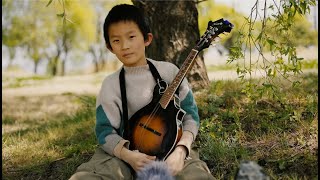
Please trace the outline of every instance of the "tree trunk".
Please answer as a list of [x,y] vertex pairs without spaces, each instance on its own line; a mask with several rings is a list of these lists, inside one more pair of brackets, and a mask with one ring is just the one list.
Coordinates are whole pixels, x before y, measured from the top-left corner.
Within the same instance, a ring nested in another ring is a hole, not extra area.
[[99,70],[99,60],[97,56],[98,56],[95,51],[95,49],[94,45],[90,45],[89,50],[90,54],[91,53],[93,57],[92,61],[93,59],[94,69],[94,73],[95,73],[99,72],[100,68]]
[[9,62],[7,68],[10,68],[12,66],[14,57],[15,57],[16,51],[15,47],[8,47],[9,53]]
[[61,61],[61,76],[64,76],[65,75],[65,71],[66,57],[65,59]]
[[67,44],[65,42],[63,45],[64,52],[65,54],[64,59],[61,60],[61,76],[64,76],[65,74],[65,72],[66,62],[68,58],[69,48]]
[[57,56],[53,59],[52,68],[52,75],[55,76],[58,74],[58,70],[57,65],[58,67],[58,62],[59,56]]
[[35,60],[37,61],[34,61],[34,74],[37,74],[38,64],[39,66],[39,60]]
[[[198,13],[195,1],[159,1],[137,0],[132,0],[133,4],[143,10],[149,21],[151,30],[154,36],[153,42],[151,44],[147,49],[147,57],[149,57],[156,60],[172,62],[180,68],[182,64],[187,57],[191,50],[196,44],[200,37],[198,25]],[[193,89],[196,90],[207,87],[209,85],[209,81],[203,57],[203,53],[200,52],[195,61],[193,67],[188,74],[187,78]]]

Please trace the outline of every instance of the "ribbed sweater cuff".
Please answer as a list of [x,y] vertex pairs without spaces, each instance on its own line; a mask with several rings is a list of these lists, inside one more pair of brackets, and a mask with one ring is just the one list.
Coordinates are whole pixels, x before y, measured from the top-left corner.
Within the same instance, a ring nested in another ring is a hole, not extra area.
[[183,123],[183,131],[187,131],[191,132],[193,136],[193,140],[195,140],[196,137],[198,132],[198,126],[197,126],[195,121],[191,120],[185,120]]
[[177,146],[181,145],[186,147],[187,151],[186,158],[189,156],[191,148],[191,145],[193,141],[193,134],[191,132],[187,131],[183,131],[183,133],[181,137],[179,142],[178,142],[176,146]]
[[114,156],[114,149],[118,143],[122,140],[123,140],[123,138],[117,134],[111,134],[107,136],[106,137],[105,139],[106,143],[101,146],[103,150],[112,156]]
[[118,144],[115,146],[114,150],[113,154],[114,152],[114,155],[120,159],[122,159],[121,156],[121,152],[122,148],[127,147],[125,148],[129,149],[129,143],[131,143],[127,140],[123,140],[125,139],[121,140],[120,140]]

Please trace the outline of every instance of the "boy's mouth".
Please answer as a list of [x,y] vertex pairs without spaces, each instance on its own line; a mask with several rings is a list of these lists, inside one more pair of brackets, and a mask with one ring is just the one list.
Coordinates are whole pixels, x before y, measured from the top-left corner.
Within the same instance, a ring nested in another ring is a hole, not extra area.
[[125,58],[127,58],[133,55],[133,53],[127,53],[122,56]]

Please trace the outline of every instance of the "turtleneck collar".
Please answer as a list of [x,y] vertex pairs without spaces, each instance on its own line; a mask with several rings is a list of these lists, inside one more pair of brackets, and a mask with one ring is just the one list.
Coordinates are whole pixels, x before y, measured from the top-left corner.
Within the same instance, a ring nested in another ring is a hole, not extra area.
[[145,70],[149,70],[149,66],[147,63],[146,65],[136,66],[135,67],[123,66],[124,69],[126,73],[134,74],[138,74],[147,71]]

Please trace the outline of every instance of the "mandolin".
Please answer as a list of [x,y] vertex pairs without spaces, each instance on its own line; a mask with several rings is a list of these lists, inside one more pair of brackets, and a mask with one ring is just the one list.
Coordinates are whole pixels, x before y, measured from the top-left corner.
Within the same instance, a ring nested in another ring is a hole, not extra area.
[[185,112],[180,106],[179,98],[176,92],[180,85],[183,79],[190,70],[194,63],[196,57],[201,50],[209,47],[212,41],[219,35],[232,30],[233,26],[231,23],[224,19],[220,19],[213,22],[209,20],[207,29],[195,46],[191,51],[179,70],[179,72],[169,86],[165,81],[157,82],[153,93],[153,97],[150,103],[136,112],[130,119],[128,122],[128,127],[127,138],[130,142],[130,150],[138,150],[138,151],[152,156],[156,156],[158,160],[165,160],[172,151],[177,143],[180,139],[183,131],[182,126],[182,120],[185,114]]

